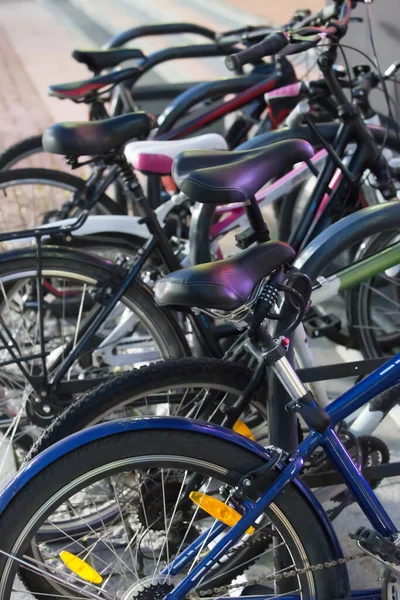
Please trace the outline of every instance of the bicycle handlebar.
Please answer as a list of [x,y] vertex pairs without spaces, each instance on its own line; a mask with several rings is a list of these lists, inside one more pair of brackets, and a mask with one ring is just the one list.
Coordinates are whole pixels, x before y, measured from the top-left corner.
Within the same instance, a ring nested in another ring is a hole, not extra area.
[[[327,37],[335,35],[343,35],[349,21],[352,8],[352,0],[343,0],[340,12],[339,18],[335,20],[330,21],[326,27],[318,26],[307,26],[287,32],[279,31],[267,36],[263,41],[256,44],[255,45],[225,59],[225,63],[229,71],[236,70],[249,63],[253,63],[261,60],[262,58],[280,53],[284,50],[285,55],[293,54],[307,50],[317,45],[321,39]],[[325,18],[329,14],[329,11],[325,13]],[[318,18],[325,12],[321,11]],[[306,38],[312,36],[310,40]]]
[[256,62],[262,59],[263,57],[277,54],[289,44],[288,34],[284,32],[276,32],[266,37],[263,41],[258,43],[253,46],[238,53],[227,57],[225,60],[225,64],[229,71],[234,71],[246,64]]

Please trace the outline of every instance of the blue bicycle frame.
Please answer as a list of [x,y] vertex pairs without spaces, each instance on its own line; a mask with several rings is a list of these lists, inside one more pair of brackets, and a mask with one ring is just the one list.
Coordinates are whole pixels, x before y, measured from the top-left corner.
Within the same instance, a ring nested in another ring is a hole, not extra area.
[[[297,448],[286,463],[280,463],[275,481],[263,496],[254,502],[246,501],[242,507],[243,515],[239,522],[231,529],[217,521],[205,532],[195,540],[164,569],[163,574],[177,575],[197,555],[202,546],[214,541],[215,545],[166,598],[170,600],[181,600],[198,584],[217,561],[238,541],[290,482],[294,483],[318,512],[338,557],[342,556],[335,535],[326,519],[321,507],[312,494],[297,477],[300,473],[305,461],[317,447],[322,447],[333,462],[375,530],[386,537],[398,532],[395,525],[354,463],[334,431],[334,426],[360,408],[378,394],[398,383],[400,379],[400,353],[330,404],[325,410],[331,416],[331,423],[324,433],[318,433],[310,427],[310,434]],[[268,450],[242,436],[219,426],[177,417],[160,417],[159,418],[127,419],[107,422],[85,429],[62,440],[49,448],[25,465],[0,495],[0,513],[5,509],[14,497],[31,480],[50,464],[77,448],[96,440],[130,430],[153,429],[170,429],[194,431],[224,439],[268,459]],[[351,598],[376,599],[380,597],[379,590],[355,591]],[[285,598],[291,600],[298,597],[291,595]],[[257,600],[250,598],[246,596],[246,600]]]
[[[287,464],[268,491],[254,503],[248,503],[245,508],[246,512],[238,523],[230,529],[226,533],[197,565],[175,588],[166,598],[170,600],[180,600],[202,580],[209,569],[236,543],[264,512],[285,487],[299,475],[306,460],[318,446],[323,448],[338,470],[374,529],[387,538],[398,531],[367,482],[359,471],[335,432],[334,426],[382,392],[396,384],[400,378],[400,353],[380,368],[330,404],[326,410],[332,419],[330,425],[324,433],[319,433],[313,430],[290,457]],[[214,540],[227,528],[221,524],[215,525],[196,540],[165,569],[163,574],[175,575],[188,563],[205,539],[209,542]]]

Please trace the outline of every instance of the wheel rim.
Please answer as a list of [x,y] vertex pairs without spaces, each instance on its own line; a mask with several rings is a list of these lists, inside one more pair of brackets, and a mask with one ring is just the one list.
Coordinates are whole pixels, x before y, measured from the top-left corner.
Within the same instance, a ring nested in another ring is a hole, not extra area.
[[[162,456],[128,458],[104,465],[92,470],[64,486],[43,504],[26,525],[13,546],[11,556],[22,554],[24,560],[41,568],[46,575],[42,577],[53,591],[66,597],[77,597],[76,590],[71,595],[70,582],[81,590],[83,597],[90,597],[87,592],[94,592],[98,598],[120,597],[121,587],[123,593],[151,577],[153,582],[161,582],[160,574],[193,538],[217,522],[198,507],[181,499],[190,486],[190,477],[201,477],[201,492],[220,499],[220,486],[229,482],[229,472],[221,466],[192,458],[166,455]],[[64,504],[67,496],[70,504],[73,497],[84,492],[89,497],[88,490],[101,481],[107,481],[120,507],[120,522],[114,522],[108,529],[90,530],[92,538],[83,543],[81,539],[69,539],[64,536],[62,548],[87,561],[89,556],[92,565],[104,579],[101,588],[86,583],[65,568],[59,557],[61,550],[58,540],[45,544],[36,542],[34,535],[40,527],[41,521],[50,519],[58,504]],[[260,528],[274,539],[274,545],[269,541],[266,550],[259,555],[264,576],[275,571],[271,556],[278,546],[286,545],[292,564],[286,568],[303,567],[308,564],[305,551],[294,530],[276,505],[272,505],[267,518],[260,518]],[[300,597],[313,597],[315,589],[311,573],[301,578],[293,577],[292,595],[297,592]],[[160,504],[150,514],[145,493],[150,479],[161,487],[157,498],[161,499]],[[10,559],[3,573],[1,597],[7,598],[5,587],[13,584],[11,580],[16,564]],[[144,509],[146,517],[132,517],[128,525],[126,506],[133,507],[133,495],[136,499],[136,505]],[[147,534],[148,553],[141,563],[138,559],[139,549],[133,546],[132,539],[143,544]],[[154,534],[156,530],[150,526],[152,514],[160,515],[163,531],[159,540]],[[238,595],[246,590],[246,576],[236,581]],[[122,506],[121,498],[127,499],[131,490],[127,484],[128,478],[134,483],[129,501]],[[172,483],[176,483],[172,502],[167,502],[168,494]],[[210,544],[204,544],[196,559],[209,549]],[[64,583],[50,579],[48,573],[53,574],[57,575]],[[110,556],[114,558],[113,573],[110,572]],[[32,593],[38,592],[46,598],[46,593],[40,590],[30,589]],[[117,549],[116,541],[118,536],[124,540]],[[164,575],[162,583],[170,581]],[[209,578],[204,585],[212,585]],[[26,554],[28,546],[32,553]],[[185,526],[179,530],[179,523]],[[174,586],[176,580],[170,580]]]

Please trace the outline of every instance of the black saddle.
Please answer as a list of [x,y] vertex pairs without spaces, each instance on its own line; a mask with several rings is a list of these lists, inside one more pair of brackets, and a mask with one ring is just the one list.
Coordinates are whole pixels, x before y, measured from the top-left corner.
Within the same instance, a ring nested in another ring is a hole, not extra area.
[[295,255],[294,251],[288,244],[278,241],[270,241],[244,251],[233,257],[223,260],[183,269],[167,275],[160,279],[156,284],[154,290],[156,299],[159,305],[166,306],[173,306],[181,308],[192,307],[230,311],[239,308],[249,299],[256,285],[273,270],[284,263],[292,261]]
[[249,200],[271,179],[285,172],[294,164],[311,158],[314,154],[313,148],[308,142],[298,139],[293,139],[273,144],[263,148],[235,152],[211,150],[207,151],[192,150],[184,151],[177,156],[173,164],[172,174],[176,183],[183,193],[192,200],[199,202],[221,204]]
[[81,100],[92,95],[96,92],[100,92],[104,88],[114,86],[124,81],[134,81],[142,71],[140,68],[133,67],[104,74],[84,80],[62,84],[51,85],[48,89],[48,94],[62,99],[69,98],[73,100]]
[[154,126],[154,120],[144,112],[137,112],[100,121],[86,122],[68,122],[55,124],[44,131],[42,141],[44,150],[51,153],[67,156],[93,156],[100,155],[121,147],[131,140],[138,138],[146,139],[150,131]]
[[112,68],[127,60],[143,59],[146,57],[140,49],[118,48],[117,49],[101,50],[91,50],[77,49],[72,52],[72,56],[77,62],[85,64],[92,72],[98,73],[106,68]]

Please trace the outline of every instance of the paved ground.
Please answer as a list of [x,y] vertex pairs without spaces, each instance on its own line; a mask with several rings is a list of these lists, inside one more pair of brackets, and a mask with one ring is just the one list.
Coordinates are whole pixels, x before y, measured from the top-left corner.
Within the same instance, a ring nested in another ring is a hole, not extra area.
[[[0,0],[0,63],[1,83],[0,106],[0,151],[12,143],[28,135],[39,133],[49,124],[58,120],[85,119],[85,107],[49,98],[46,93],[47,84],[63,81],[70,81],[88,76],[87,70],[70,58],[71,50],[76,47],[101,46],[112,35],[134,25],[166,21],[193,21],[219,30],[238,27],[249,22],[263,22],[267,19],[283,21],[289,17],[295,7],[303,7],[303,3],[292,0],[274,4],[257,0],[252,3],[241,0],[223,0],[206,3],[200,0],[112,0]],[[168,70],[160,67],[150,76],[151,81],[167,80],[172,82],[208,79],[227,75],[222,59],[209,59],[200,61],[181,61],[169,64]],[[379,568],[373,561],[365,561],[357,567],[351,566],[352,579],[358,587],[374,586]],[[178,40],[174,35],[161,38],[147,38],[139,44],[146,53],[171,45],[194,42],[194,36],[185,35]],[[337,528],[344,545],[348,546],[347,535],[349,528],[353,531],[362,520],[356,509],[350,508],[338,519]],[[398,425],[390,418],[378,431],[389,445],[394,456],[400,457],[400,439]],[[399,486],[393,481],[387,481],[380,491],[381,499],[400,517],[397,500]],[[328,344],[319,344],[321,361],[338,359],[338,352]],[[317,0],[304,3],[317,9],[321,3]],[[338,391],[337,386],[329,385],[332,394]],[[347,352],[341,348],[340,355],[344,359]]]

